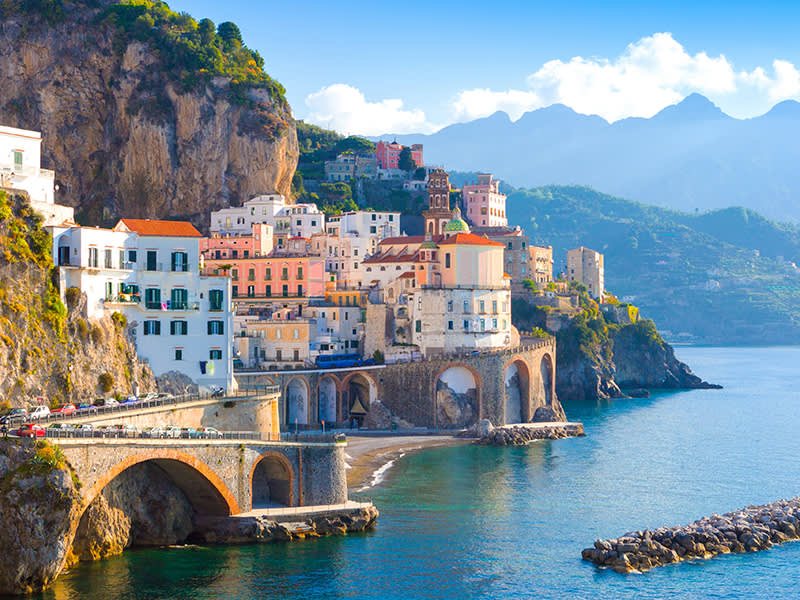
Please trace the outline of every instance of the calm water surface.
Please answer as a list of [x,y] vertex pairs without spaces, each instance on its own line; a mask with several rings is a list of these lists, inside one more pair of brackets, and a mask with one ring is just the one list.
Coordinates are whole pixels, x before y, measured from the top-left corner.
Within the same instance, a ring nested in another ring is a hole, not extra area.
[[800,544],[790,543],[757,554],[735,555],[655,569],[643,575],[620,575],[580,561],[580,551],[598,537],[615,537],[633,529],[688,523],[702,516],[799,494],[800,484],[800,348],[679,348],[676,353],[705,379],[725,385],[725,389],[655,394],[652,398],[596,404],[564,403],[570,419],[584,421],[587,438],[536,443],[524,448],[455,447],[414,453],[397,462],[385,483],[369,492],[382,513],[376,531],[364,535],[260,546],[134,551],[104,562],[82,566],[63,576],[42,598],[77,599],[229,598],[234,599],[296,598],[301,599],[350,598],[400,599],[423,598],[797,598],[800,581]]

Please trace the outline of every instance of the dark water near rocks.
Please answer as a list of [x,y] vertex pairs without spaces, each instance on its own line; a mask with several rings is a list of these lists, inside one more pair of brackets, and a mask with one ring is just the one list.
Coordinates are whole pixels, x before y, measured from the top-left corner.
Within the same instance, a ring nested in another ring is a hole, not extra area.
[[393,467],[386,482],[369,493],[382,512],[377,531],[365,535],[263,546],[134,551],[101,563],[82,566],[61,577],[42,598],[79,599],[228,598],[232,599],[415,598],[786,598],[800,596],[800,544],[789,543],[761,553],[727,556],[655,569],[643,575],[620,575],[580,561],[580,551],[596,538],[616,537],[632,529],[688,523],[702,516],[797,495],[800,488],[800,348],[679,348],[677,352],[702,378],[725,385],[725,389],[656,394],[649,399],[622,400],[596,405],[564,403],[569,417],[584,422],[587,438],[536,443],[524,448],[453,447],[410,454]]

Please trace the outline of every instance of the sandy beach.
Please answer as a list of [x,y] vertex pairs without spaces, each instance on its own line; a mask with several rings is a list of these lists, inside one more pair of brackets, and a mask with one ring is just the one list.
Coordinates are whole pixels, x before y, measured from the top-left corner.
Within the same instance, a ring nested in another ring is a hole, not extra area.
[[423,448],[468,443],[474,440],[447,435],[394,435],[388,434],[384,436],[370,436],[348,435],[346,452],[348,459],[347,483],[351,491],[363,491],[374,485],[380,481],[387,465],[403,454]]

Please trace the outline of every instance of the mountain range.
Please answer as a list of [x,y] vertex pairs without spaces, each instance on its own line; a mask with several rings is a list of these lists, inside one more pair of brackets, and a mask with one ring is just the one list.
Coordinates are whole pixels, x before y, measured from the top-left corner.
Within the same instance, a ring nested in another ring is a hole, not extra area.
[[666,108],[650,118],[629,118],[610,123],[600,117],[579,114],[564,105],[555,105],[526,113],[514,122],[503,112],[466,123],[450,125],[433,134],[387,135],[376,139],[396,138],[401,144],[423,143],[426,164],[443,164],[456,171],[489,171],[517,188],[555,184],[587,185],[613,195],[688,212],[701,212],[735,205],[756,209],[770,219],[800,223],[800,177],[796,176],[800,157],[800,102],[782,101],[765,114],[752,119],[736,119],[726,114],[705,97],[694,93],[677,104]]

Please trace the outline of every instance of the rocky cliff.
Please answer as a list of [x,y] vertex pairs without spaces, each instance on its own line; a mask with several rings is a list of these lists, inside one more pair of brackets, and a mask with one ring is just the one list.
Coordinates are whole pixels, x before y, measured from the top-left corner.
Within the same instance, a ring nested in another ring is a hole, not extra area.
[[44,442],[37,442],[0,439],[0,547],[3,553],[3,567],[0,571],[0,595],[37,592],[50,584],[64,567],[72,540],[75,524],[80,515],[80,496],[77,483],[62,454],[54,447]]
[[39,220],[21,196],[10,197],[0,190],[0,396],[12,406],[24,406],[31,403],[33,397],[44,396],[48,402],[90,402],[97,396],[107,396],[115,392],[127,395],[137,385],[143,390],[154,389],[155,383],[149,368],[138,363],[134,347],[124,336],[124,324],[119,318],[88,322],[85,316],[85,304],[80,295],[68,294],[69,309],[62,304],[53,280],[58,276],[51,259],[51,238],[39,225]]
[[548,318],[548,312],[526,302],[524,298],[514,298],[515,309],[512,315],[515,326],[524,332],[535,328],[546,329],[549,323],[558,323],[560,329],[551,332],[557,339],[556,393],[561,400],[595,400],[626,396],[625,390],[640,388],[675,389],[718,388],[693,374],[689,366],[677,359],[671,346],[662,339],[652,321],[638,318],[633,322],[608,323],[596,303],[586,298],[581,299],[582,310],[570,318],[566,315],[561,319]]
[[57,202],[75,207],[80,221],[86,224],[110,223],[117,217],[181,217],[206,230],[209,211],[240,203],[251,196],[276,190],[288,196],[299,154],[295,126],[281,88],[262,71],[258,54],[248,50],[234,34],[221,39],[207,19],[196,24],[190,17],[155,7],[116,4],[108,0],[65,0],[46,4],[56,6],[49,12],[33,9],[33,3],[10,1],[0,4],[0,124],[43,131],[43,166],[56,170]]

